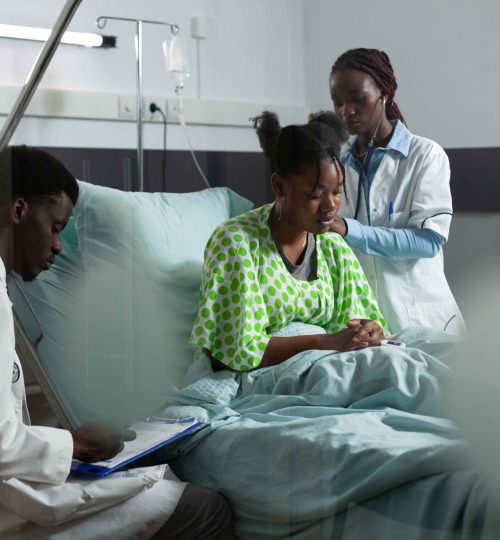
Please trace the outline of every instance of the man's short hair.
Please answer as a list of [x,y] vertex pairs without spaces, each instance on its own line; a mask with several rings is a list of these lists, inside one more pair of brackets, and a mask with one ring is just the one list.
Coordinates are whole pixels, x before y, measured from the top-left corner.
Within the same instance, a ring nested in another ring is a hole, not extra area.
[[79,187],[74,177],[59,160],[45,151],[32,147],[22,145],[7,147],[0,154],[0,201],[5,202],[20,197],[27,200],[40,199],[65,193],[75,206],[78,199]]

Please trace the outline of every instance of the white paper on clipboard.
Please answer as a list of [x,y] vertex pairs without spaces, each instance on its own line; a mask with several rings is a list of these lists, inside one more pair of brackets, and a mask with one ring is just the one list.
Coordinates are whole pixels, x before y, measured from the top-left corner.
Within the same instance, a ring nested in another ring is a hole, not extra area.
[[136,438],[132,441],[125,442],[124,449],[111,459],[92,463],[85,463],[74,459],[70,470],[75,473],[101,477],[106,475],[177,439],[195,431],[204,425],[195,418],[173,419],[169,418],[150,417],[144,421],[132,423],[129,428],[136,432]]

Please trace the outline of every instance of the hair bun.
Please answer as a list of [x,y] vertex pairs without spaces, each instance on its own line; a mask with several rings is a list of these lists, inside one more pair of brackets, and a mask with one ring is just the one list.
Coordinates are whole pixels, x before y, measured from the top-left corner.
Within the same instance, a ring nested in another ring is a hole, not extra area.
[[310,113],[308,123],[311,124],[316,123],[325,125],[332,129],[335,133],[340,142],[344,142],[348,139],[348,135],[345,124],[334,112],[330,111],[319,111],[311,114]]
[[268,158],[273,159],[274,154],[278,145],[281,129],[278,117],[276,113],[269,111],[263,111],[263,113],[257,117],[251,118],[259,140],[260,145],[265,154]]
[[316,166],[321,159],[338,164],[342,171],[342,166],[338,157],[342,143],[346,138],[346,131],[341,120],[330,111],[323,111],[310,115],[308,123],[303,125],[291,124],[281,128],[278,117],[275,112],[265,111],[260,115],[251,119],[258,136],[261,148],[270,161],[272,173],[276,172],[284,179],[303,170],[304,165],[311,165]]

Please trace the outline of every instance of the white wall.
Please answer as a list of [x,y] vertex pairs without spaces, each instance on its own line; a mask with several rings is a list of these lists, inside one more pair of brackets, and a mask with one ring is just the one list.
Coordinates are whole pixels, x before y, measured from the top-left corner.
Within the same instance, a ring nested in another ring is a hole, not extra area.
[[[500,147],[500,102],[497,97],[500,81],[500,2],[496,0],[422,0],[415,2],[392,0],[336,2],[327,0],[84,0],[71,24],[71,30],[90,31],[97,16],[106,15],[170,21],[179,24],[189,41],[192,76],[185,88],[186,98],[257,104],[255,114],[263,104],[271,107],[288,105],[302,115],[305,109],[331,108],[327,77],[334,59],[348,48],[361,46],[383,48],[390,56],[399,82],[398,101],[411,129],[417,133],[433,138],[446,148]],[[113,96],[135,94],[134,25],[111,21],[105,32],[118,36],[118,48],[111,50],[85,50],[67,46],[59,48],[42,82],[44,88],[64,88],[81,92],[103,92]],[[134,148],[136,144],[136,128],[134,122],[88,121],[28,118],[22,121],[13,141],[46,146],[76,146]],[[455,289],[462,275],[474,275],[479,245],[500,254],[499,232],[500,214],[456,214],[445,256],[447,273]],[[192,125],[189,130],[196,149],[257,151],[258,147],[252,128]],[[166,34],[161,27],[149,26],[145,28],[144,91],[146,95],[173,97],[173,85],[164,72],[161,45]],[[0,0],[1,22],[51,27],[64,0]],[[36,44],[2,39],[0,61],[1,85],[21,85],[40,47]],[[190,17],[206,15],[212,20],[212,36],[198,45],[189,37]],[[161,125],[147,125],[145,133],[145,148],[161,148]],[[176,127],[169,125],[168,145],[172,149],[187,148],[184,136]]]
[[[496,69],[500,55],[500,2],[495,0],[424,0],[417,2],[394,0],[335,2],[330,0],[106,0],[83,0],[70,26],[72,30],[92,32],[97,15],[109,15],[177,22],[188,41],[192,75],[185,87],[185,98],[300,107],[331,108],[328,90],[328,73],[335,58],[347,48],[360,46],[377,47],[386,50],[391,58],[399,81],[398,100],[410,126],[416,132],[435,139],[447,148],[500,146],[500,113],[496,94],[500,84],[500,69]],[[116,96],[135,94],[134,24],[111,21],[103,32],[118,36],[118,48],[109,50],[86,50],[64,45],[59,47],[40,87],[105,93]],[[55,138],[46,145],[66,145],[66,135],[72,145],[135,147],[134,122],[120,123],[119,134],[114,122],[104,122],[96,128],[93,122],[52,122],[46,130],[46,120],[24,120],[16,139],[42,145],[42,138]],[[173,85],[164,70],[161,43],[169,33],[165,27],[146,24],[144,35],[144,93],[148,96],[173,97]],[[65,0],[0,0],[1,20],[5,23],[51,27]],[[21,86],[40,48],[40,44],[2,39],[0,60],[1,86]],[[196,146],[203,149],[256,150],[257,144],[252,129],[192,127],[192,136]],[[211,37],[199,42],[190,37],[190,18],[201,14],[212,20]],[[147,126],[146,141],[148,147],[160,146],[161,126]],[[169,138],[170,148],[186,148],[185,138],[172,127]]]
[[335,2],[331,0],[304,0],[304,14],[306,29],[306,66],[307,90],[312,109],[331,107],[328,89],[328,75],[335,58],[349,48],[364,47],[384,49],[388,54],[398,79],[397,101],[410,127],[414,132],[434,139],[447,148],[500,146],[500,101],[496,98],[500,84],[500,2],[496,0],[423,0],[413,2],[397,0],[351,0],[347,2]]
[[[329,72],[334,61],[345,50],[357,47],[380,48],[388,53],[398,80],[397,101],[411,130],[418,134],[432,138],[447,148],[500,147],[500,101],[497,97],[500,87],[500,2],[496,0],[422,0],[413,2],[398,0],[351,0],[347,2],[335,2],[331,0],[304,0],[306,59],[306,89],[312,111],[331,107],[328,84]],[[500,262],[500,214],[472,213],[455,213],[449,242],[445,247],[445,270],[451,286],[459,300],[465,297],[464,285],[468,279],[478,279],[478,267],[488,256]],[[491,182],[498,182],[499,178],[492,178]]]
[[[253,0],[246,2],[231,0],[83,0],[68,29],[78,31],[95,31],[94,21],[98,16],[105,15],[176,22],[188,43],[192,75],[185,86],[184,97],[233,102],[256,103],[254,114],[261,112],[262,106],[285,105],[301,108],[305,105],[303,0]],[[118,36],[118,48],[108,50],[84,49],[68,46],[59,47],[40,85],[45,88],[60,88],[81,92],[101,92],[114,95],[134,95],[136,88],[136,71],[134,42],[135,24],[110,20],[102,33]],[[97,122],[29,118],[23,120],[13,142],[23,142],[48,146],[136,147],[136,129],[133,122]],[[144,25],[144,95],[174,97],[173,84],[165,72],[161,44],[170,33],[165,26]],[[64,0],[0,0],[1,23],[33,26],[52,27]],[[2,39],[0,61],[1,85],[22,85],[40,48],[40,44]],[[190,131],[195,147],[203,149],[258,150],[258,144],[251,128],[201,127],[193,126]],[[190,35],[190,19],[194,16],[208,16],[212,22],[210,38],[198,43]],[[161,147],[161,125],[146,126],[146,147]],[[169,148],[187,148],[183,134],[173,125],[169,134]]]

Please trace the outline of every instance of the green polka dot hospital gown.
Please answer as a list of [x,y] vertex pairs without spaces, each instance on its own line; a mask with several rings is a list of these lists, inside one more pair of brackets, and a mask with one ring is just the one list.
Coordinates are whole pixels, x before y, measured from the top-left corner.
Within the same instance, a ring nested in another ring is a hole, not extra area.
[[332,333],[344,328],[349,320],[359,318],[378,320],[387,331],[386,324],[379,310],[374,296],[358,261],[342,236],[332,233],[316,235],[317,277],[314,281],[299,280],[290,275],[272,237],[268,221],[273,204],[268,204],[231,219],[216,228],[206,246],[200,298],[200,307],[189,342],[195,346],[210,351],[214,358],[235,370],[244,371],[258,367],[272,334],[293,322],[302,322],[319,326]]

